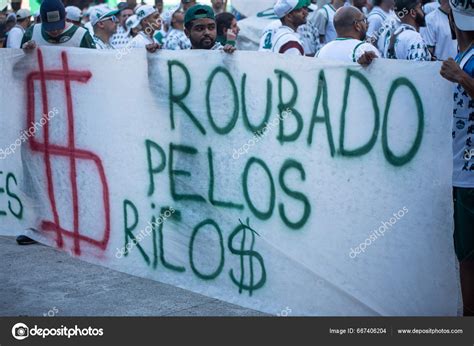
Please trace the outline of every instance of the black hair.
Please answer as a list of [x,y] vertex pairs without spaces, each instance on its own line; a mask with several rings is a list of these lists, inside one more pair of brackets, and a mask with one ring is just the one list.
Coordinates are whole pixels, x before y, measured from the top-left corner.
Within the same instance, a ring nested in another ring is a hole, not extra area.
[[6,21],[4,20],[0,20],[0,40],[4,39],[6,36]]
[[224,12],[217,15],[216,18],[217,35],[221,36],[225,35],[227,29],[230,29],[232,22],[235,18],[236,17],[232,14],[227,12]]
[[400,18],[402,12],[403,13],[405,12],[403,11],[408,11],[414,8],[420,1],[421,0],[395,0],[395,6],[394,8],[397,13],[397,14]]

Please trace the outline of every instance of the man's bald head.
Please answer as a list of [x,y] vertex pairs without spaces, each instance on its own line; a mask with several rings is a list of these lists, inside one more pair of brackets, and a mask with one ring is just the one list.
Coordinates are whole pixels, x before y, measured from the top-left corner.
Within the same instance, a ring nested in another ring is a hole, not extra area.
[[365,39],[365,35],[367,30],[367,26],[365,22],[365,17],[363,13],[357,8],[353,6],[343,6],[337,10],[334,19],[334,26],[339,38],[355,38],[361,40]]

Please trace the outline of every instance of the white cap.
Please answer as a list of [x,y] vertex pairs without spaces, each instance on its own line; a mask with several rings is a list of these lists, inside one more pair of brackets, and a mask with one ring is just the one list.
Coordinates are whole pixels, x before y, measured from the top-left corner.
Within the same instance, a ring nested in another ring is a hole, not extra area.
[[135,14],[136,12],[137,17],[140,22],[145,18],[153,14],[158,11],[151,5],[142,5],[137,8]]
[[474,9],[472,0],[463,1],[461,0],[450,0],[450,4],[452,11],[455,23],[458,28],[463,31],[474,31]]
[[140,23],[137,16],[135,15],[131,15],[126,21],[126,26],[127,30],[129,30],[137,27]]
[[16,12],[16,18],[19,20],[27,18],[29,18],[31,15],[30,11],[27,9],[21,9]]
[[82,12],[78,7],[74,6],[68,6],[65,8],[66,14],[66,19],[68,19],[72,21],[77,21],[77,22],[81,21],[82,16]]
[[94,26],[100,21],[105,18],[110,17],[117,14],[120,11],[110,9],[108,6],[104,5],[100,5],[94,7],[90,14],[90,21],[92,26]]
[[171,25],[172,17],[173,16],[175,12],[179,10],[180,6],[176,6],[164,12],[161,16],[163,20],[164,23],[169,26]]
[[306,0],[278,0],[274,6],[274,10],[275,14],[278,18],[282,18],[294,10],[296,10],[304,7],[308,7],[311,2],[312,1]]

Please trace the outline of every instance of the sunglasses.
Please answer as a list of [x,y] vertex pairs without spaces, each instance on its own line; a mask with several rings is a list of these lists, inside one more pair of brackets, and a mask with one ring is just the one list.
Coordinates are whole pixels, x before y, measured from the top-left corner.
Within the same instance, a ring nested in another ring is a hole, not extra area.
[[98,22],[104,22],[110,20],[112,20],[113,23],[118,23],[118,20],[116,16],[114,15],[112,15],[112,16],[104,18]]

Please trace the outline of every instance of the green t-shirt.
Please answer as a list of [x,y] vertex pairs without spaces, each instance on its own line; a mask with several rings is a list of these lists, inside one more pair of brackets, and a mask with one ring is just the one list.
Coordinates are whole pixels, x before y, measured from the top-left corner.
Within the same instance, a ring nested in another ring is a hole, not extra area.
[[[48,34],[42,27],[41,29],[41,33],[44,39],[45,40],[53,44],[55,44],[67,42],[68,39],[64,40],[65,36],[71,38],[78,29],[79,27],[73,24],[70,28],[57,37],[53,37]],[[82,39],[79,47],[86,48],[95,49],[96,47],[95,43],[90,33],[86,30],[87,31]],[[21,43],[21,46],[28,41],[32,40],[34,24],[26,30]]]

